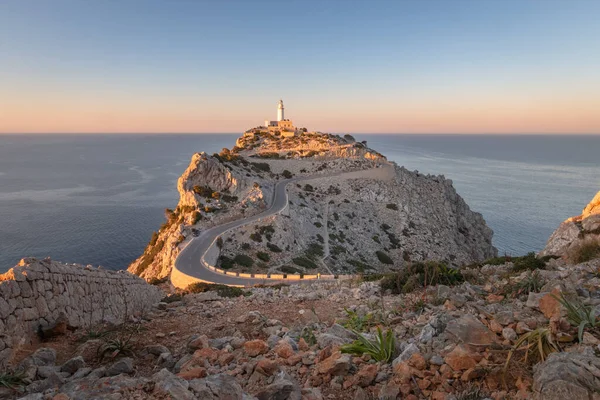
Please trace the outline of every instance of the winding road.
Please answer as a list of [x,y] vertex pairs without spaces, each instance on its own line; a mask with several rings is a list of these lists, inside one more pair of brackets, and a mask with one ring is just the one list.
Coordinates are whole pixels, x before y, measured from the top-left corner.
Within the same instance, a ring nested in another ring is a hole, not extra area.
[[[349,172],[341,172],[337,173],[294,178],[280,181],[275,184],[272,204],[270,208],[256,215],[252,216],[213,227],[204,231],[197,237],[192,239],[180,253],[176,259],[171,275],[171,281],[175,287],[184,288],[195,282],[202,282],[215,283],[233,286],[250,286],[263,283],[267,280],[260,278],[248,278],[235,276],[233,272],[226,274],[216,272],[210,269],[204,259],[206,254],[211,248],[217,238],[232,229],[240,227],[280,212],[288,205],[287,185],[294,182],[346,175],[350,176],[376,170],[389,170],[389,166],[384,165],[379,168]],[[277,279],[268,279],[269,282],[277,282]],[[298,280],[289,282],[302,282]]]

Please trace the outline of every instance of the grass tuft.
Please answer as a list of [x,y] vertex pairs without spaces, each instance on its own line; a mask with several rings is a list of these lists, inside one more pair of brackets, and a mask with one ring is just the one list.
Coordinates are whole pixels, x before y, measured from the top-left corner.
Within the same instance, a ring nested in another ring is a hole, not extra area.
[[380,327],[378,327],[375,340],[370,340],[358,332],[354,331],[358,335],[358,339],[352,343],[341,346],[340,351],[344,353],[360,356],[364,354],[369,354],[375,361],[384,362],[390,362],[394,356],[395,346],[395,339],[392,330],[388,329],[385,334]]

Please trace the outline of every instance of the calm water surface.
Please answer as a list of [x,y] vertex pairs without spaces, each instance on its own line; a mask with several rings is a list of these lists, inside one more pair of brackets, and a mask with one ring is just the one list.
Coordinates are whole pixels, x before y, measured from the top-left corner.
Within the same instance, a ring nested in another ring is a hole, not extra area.
[[[142,252],[152,232],[164,222],[163,209],[177,205],[176,180],[187,166],[193,152],[202,151],[212,153],[233,145],[237,134],[172,135],[0,135],[0,271],[5,271],[25,256],[46,257],[67,262],[100,265],[113,269],[123,269]],[[568,216],[578,214],[600,187],[599,160],[600,136],[509,136],[435,135],[354,135],[400,164],[423,173],[442,174],[454,181],[454,185],[473,210],[480,211],[495,232],[494,243],[502,253],[519,254],[540,250],[555,227]]]

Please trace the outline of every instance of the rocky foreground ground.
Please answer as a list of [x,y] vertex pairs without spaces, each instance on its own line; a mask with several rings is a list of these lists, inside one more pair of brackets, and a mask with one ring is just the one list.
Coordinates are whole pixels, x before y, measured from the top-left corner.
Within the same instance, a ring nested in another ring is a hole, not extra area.
[[[539,260],[532,256],[509,260],[499,259],[451,273],[435,263],[413,265],[409,275],[400,274],[326,283],[244,289],[197,286],[191,290],[202,293],[170,293],[153,309],[120,326],[105,326],[69,331],[21,349],[14,360],[12,373],[4,373],[0,378],[3,387],[0,398],[45,399],[258,399],[262,400],[305,399],[596,399],[600,390],[599,331],[595,325],[595,314],[580,332],[569,305],[591,312],[600,306],[600,258],[572,266],[559,259]],[[353,352],[358,346],[348,346],[360,336],[376,343],[379,329],[385,344]]]

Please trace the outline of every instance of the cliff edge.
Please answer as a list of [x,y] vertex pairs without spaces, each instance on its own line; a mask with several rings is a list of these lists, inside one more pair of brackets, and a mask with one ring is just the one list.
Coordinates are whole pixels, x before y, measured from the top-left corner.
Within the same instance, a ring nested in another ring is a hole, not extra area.
[[581,257],[585,258],[594,257],[594,255],[600,256],[600,190],[588,205],[582,210],[582,214],[567,219],[555,230],[548,240],[545,248],[540,252],[540,256],[552,255],[570,258],[574,262],[580,262],[584,261]]

